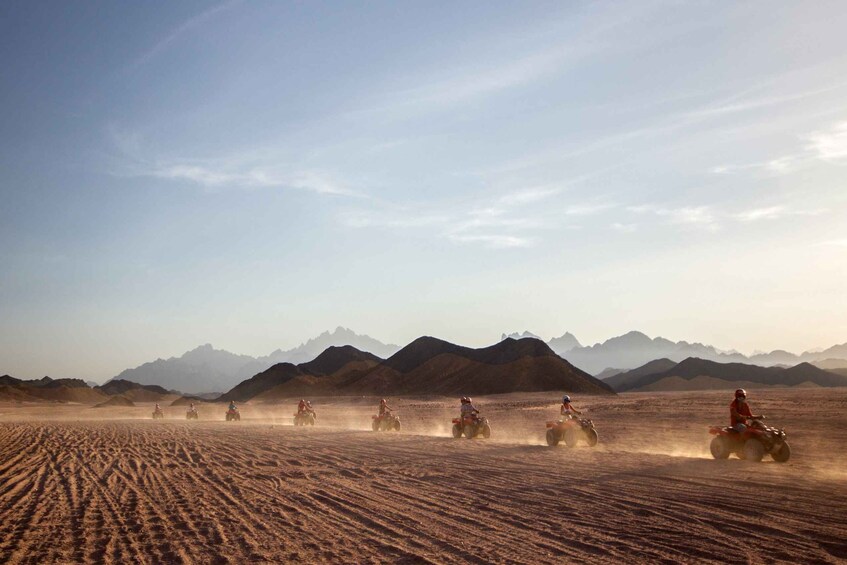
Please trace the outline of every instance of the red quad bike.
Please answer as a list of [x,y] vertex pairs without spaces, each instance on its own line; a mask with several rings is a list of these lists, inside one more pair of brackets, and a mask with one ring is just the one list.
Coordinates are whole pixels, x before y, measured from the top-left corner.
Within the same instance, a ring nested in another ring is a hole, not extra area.
[[294,414],[294,426],[304,426],[309,425],[314,426],[316,421],[316,416],[315,412],[306,410],[307,411],[301,411]]
[[226,413],[226,421],[240,421],[240,414],[239,410],[236,408],[234,409],[229,409]]
[[546,442],[550,446],[556,446],[563,439],[568,447],[572,448],[576,446],[579,440],[582,439],[591,447],[597,446],[598,440],[598,434],[593,424],[592,420],[580,418],[564,418],[547,422]]
[[464,434],[467,439],[472,439],[480,434],[484,438],[489,438],[491,434],[491,430],[489,422],[487,418],[481,417],[476,414],[453,419],[452,434],[454,438],[459,438]]
[[186,413],[186,419],[189,420],[196,420],[200,417],[196,408],[193,409],[189,408]]
[[399,416],[397,416],[390,412],[386,412],[381,416],[372,416],[372,427],[373,431],[400,431],[401,425]]
[[162,419],[164,418],[164,414],[162,409],[160,408],[156,408],[153,413],[152,415],[153,419]]
[[711,427],[709,433],[715,436],[711,441],[710,450],[715,459],[727,459],[733,452],[741,459],[757,462],[761,461],[765,454],[770,454],[773,460],[780,463],[789,461],[791,451],[784,430],[768,426],[757,419],[752,419],[748,425],[745,431],[740,433],[729,427]]

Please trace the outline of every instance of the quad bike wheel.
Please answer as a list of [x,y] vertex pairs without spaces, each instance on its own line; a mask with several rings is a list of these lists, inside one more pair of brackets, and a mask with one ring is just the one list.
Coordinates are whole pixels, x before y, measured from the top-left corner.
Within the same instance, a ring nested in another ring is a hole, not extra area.
[[771,453],[771,456],[774,461],[781,463],[787,462],[789,460],[791,452],[789,444],[786,442],[784,442],[779,450]]
[[597,444],[599,439],[597,431],[592,428],[585,432],[585,436],[587,443],[590,447],[595,447]]
[[464,434],[467,439],[473,439],[474,435],[474,428],[472,425],[468,424],[464,426]]
[[548,429],[546,433],[546,439],[548,446],[554,447],[558,445],[560,438],[559,434],[553,429]]
[[380,427],[380,422],[377,420],[375,418],[372,422],[372,428],[374,432],[375,432],[379,431]]
[[710,444],[710,449],[712,456],[716,459],[727,459],[731,452],[729,442],[725,436],[715,436]]
[[576,447],[579,437],[579,433],[575,428],[570,428],[565,432],[564,436],[564,440],[567,446],[570,448]]
[[458,424],[454,424],[452,428],[452,434],[453,438],[460,438],[462,435],[462,429]]
[[315,416],[311,415],[310,415],[307,420],[308,425],[313,426],[315,425],[316,421],[316,420]]
[[482,430],[482,434],[483,438],[487,439],[490,438],[491,433],[491,429],[489,424],[485,424]]
[[399,420],[395,420],[393,426],[394,430],[398,432],[399,432],[401,428],[401,424]]
[[758,440],[750,437],[745,443],[743,447],[744,459],[753,462],[760,462],[762,459],[765,453],[764,445]]

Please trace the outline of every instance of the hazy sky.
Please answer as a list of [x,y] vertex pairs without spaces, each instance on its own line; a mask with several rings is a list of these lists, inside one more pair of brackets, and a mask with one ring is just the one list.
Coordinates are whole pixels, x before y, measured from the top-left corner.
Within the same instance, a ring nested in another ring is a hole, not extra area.
[[844,2],[313,2],[4,2],[0,6],[0,316],[0,375],[107,377],[148,360],[180,354],[202,343],[254,356],[294,345],[338,324],[399,345],[425,333],[474,347],[493,343],[502,332],[530,330],[547,338],[570,331],[587,344],[632,330],[742,350],[805,349],[847,341],[847,6]]

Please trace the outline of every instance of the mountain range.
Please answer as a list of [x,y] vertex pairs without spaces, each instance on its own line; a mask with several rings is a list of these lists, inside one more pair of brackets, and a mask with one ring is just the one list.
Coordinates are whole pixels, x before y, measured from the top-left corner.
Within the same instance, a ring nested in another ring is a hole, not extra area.
[[831,347],[822,351],[797,354],[781,350],[747,356],[737,352],[726,352],[709,345],[684,341],[675,342],[661,337],[652,338],[638,331],[633,331],[590,346],[582,346],[572,334],[567,333],[559,338],[553,338],[547,342],[553,351],[573,364],[593,374],[608,377],[615,373],[639,367],[651,361],[664,358],[677,362],[692,357],[723,363],[748,363],[763,366],[785,365],[790,366],[805,362],[815,362],[828,360],[847,368],[847,343]]
[[609,377],[604,382],[611,386],[618,392],[633,391],[637,392],[654,391],[705,390],[722,389],[730,390],[741,387],[787,387],[810,386],[830,387],[847,386],[847,374],[826,371],[806,362],[789,367],[768,367],[739,363],[721,363],[692,357],[676,363],[668,359],[659,359],[650,362],[641,367]]
[[219,392],[229,390],[240,382],[261,372],[276,364],[285,362],[295,364],[303,363],[314,359],[330,346],[350,345],[360,350],[369,352],[381,357],[387,357],[399,350],[398,346],[384,343],[365,335],[359,335],[347,328],[338,327],[334,332],[325,332],[289,350],[278,349],[266,356],[258,357],[234,354],[224,350],[214,349],[210,344],[202,345],[178,357],[156,360],[122,372],[114,378],[143,384],[160,385],[190,393]]
[[302,364],[280,363],[241,383],[222,396],[221,400],[256,400],[269,401],[306,395],[431,395],[492,394],[522,391],[564,391],[591,394],[613,394],[611,387],[560,358],[543,342],[535,338],[507,339],[486,348],[475,349],[459,346],[427,335],[414,341],[387,359],[383,360],[352,347],[330,348],[311,362]]
[[[360,335],[349,329],[338,327],[332,332],[325,332],[289,350],[278,349],[266,356],[256,357],[241,355],[213,348],[209,343],[196,348],[178,357],[159,359],[123,371],[114,378],[149,385],[159,385],[193,394],[228,391],[239,383],[280,363],[301,364],[314,359],[329,347],[350,345],[361,351],[372,353],[380,359],[387,359],[400,350],[400,346],[383,343],[366,335]],[[547,344],[553,352],[585,371],[603,378],[635,368],[657,359],[667,359],[676,363],[691,357],[723,363],[747,363],[765,366],[792,366],[802,362],[827,363],[827,369],[847,366],[847,343],[818,352],[792,353],[780,350],[748,356],[735,352],[720,351],[713,346],[683,341],[675,342],[661,337],[651,338],[640,332],[633,331],[590,346],[583,346],[573,334],[567,333],[549,340]],[[500,340],[529,338],[538,339],[535,334],[525,331],[521,333],[503,334]]]

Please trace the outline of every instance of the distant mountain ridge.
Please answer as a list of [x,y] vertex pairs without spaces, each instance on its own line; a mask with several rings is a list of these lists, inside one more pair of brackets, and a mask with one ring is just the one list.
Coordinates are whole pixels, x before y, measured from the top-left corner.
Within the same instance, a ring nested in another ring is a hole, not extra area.
[[791,366],[806,362],[812,363],[832,359],[847,359],[847,343],[836,345],[820,351],[808,351],[801,354],[796,354],[782,350],[775,350],[768,353],[758,353],[748,356],[734,351],[728,352],[701,343],[682,341],[675,342],[662,337],[651,338],[641,332],[631,331],[627,333],[590,346],[582,346],[572,334],[566,333],[562,337],[549,340],[548,345],[559,355],[579,367],[595,375],[611,368],[624,371],[639,367],[653,360],[665,358],[678,363],[690,357],[694,357],[724,363],[736,362],[767,366],[782,365]]
[[787,368],[762,366],[739,363],[722,363],[696,358],[688,358],[679,363],[664,359],[656,360],[636,369],[610,377],[605,382],[613,387],[617,392],[636,391],[662,391],[687,390],[732,389],[741,386],[778,386],[782,387],[811,386],[834,387],[847,385],[847,375],[823,370],[809,363],[801,363]]
[[199,346],[177,358],[161,359],[143,364],[135,368],[125,370],[111,380],[120,379],[147,385],[158,385],[188,393],[199,393],[228,391],[241,382],[279,363],[299,364],[313,360],[329,347],[351,345],[359,350],[386,357],[399,350],[399,346],[384,343],[365,335],[360,335],[347,328],[338,327],[332,332],[325,332],[292,349],[285,351],[278,349],[267,356],[257,358],[247,355],[239,355],[223,350],[214,349],[210,344]]
[[91,386],[83,380],[66,378],[54,379],[47,377],[30,380],[18,379],[4,374],[0,379],[0,400],[27,402],[54,402],[87,404],[108,402],[110,406],[122,402],[121,398],[130,402],[134,401],[155,402],[177,395],[176,391],[169,391],[159,386],[145,385],[123,380],[114,380],[102,386]]

